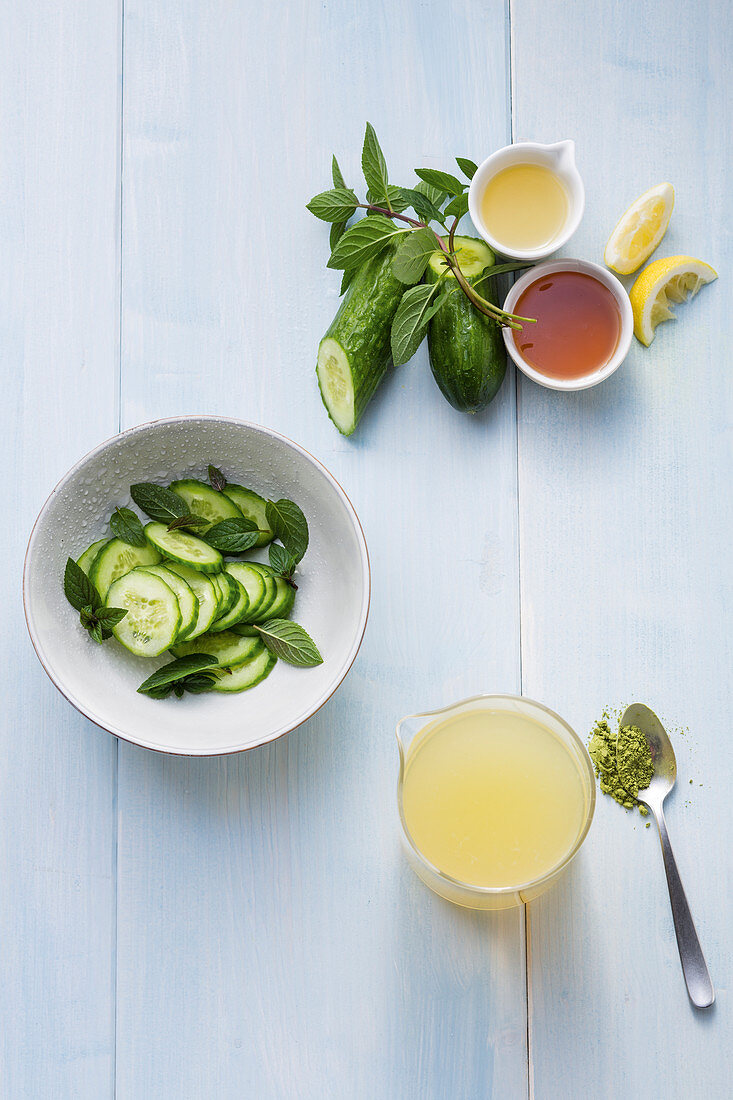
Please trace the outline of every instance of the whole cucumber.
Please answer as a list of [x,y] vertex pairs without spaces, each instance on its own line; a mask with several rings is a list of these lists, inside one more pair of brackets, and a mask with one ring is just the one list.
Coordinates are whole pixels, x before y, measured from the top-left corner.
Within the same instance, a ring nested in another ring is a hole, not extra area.
[[[459,411],[475,413],[489,405],[501,386],[506,372],[506,354],[499,326],[475,308],[466,297],[457,283],[453,274],[449,272],[445,278],[448,296],[430,322],[428,330],[429,359],[433,375],[441,391],[450,404]],[[459,265],[469,284],[474,285],[486,270],[496,262],[493,252],[484,242],[474,238],[456,237],[454,241]],[[426,271],[426,282],[435,283],[446,271],[443,252],[437,251],[431,258]],[[480,287],[481,296],[496,303],[493,280],[486,280]]]
[[390,333],[393,319],[406,287],[391,273],[395,248],[391,244],[373,260],[368,261],[357,271],[346,292],[335,318],[319,345],[316,370],[322,399],[332,421],[342,434],[349,435],[353,433],[369,401],[387,372],[391,361]]

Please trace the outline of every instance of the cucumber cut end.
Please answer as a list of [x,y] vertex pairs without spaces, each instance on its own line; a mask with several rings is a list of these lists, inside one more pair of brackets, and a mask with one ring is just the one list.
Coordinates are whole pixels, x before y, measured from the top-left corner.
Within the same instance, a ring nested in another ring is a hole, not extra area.
[[[473,278],[483,272],[486,268],[495,265],[495,255],[489,246],[477,238],[457,236],[454,239],[454,247],[458,264],[463,275],[467,278]],[[435,276],[445,275],[450,278],[455,278],[453,272],[448,269],[445,260],[445,254],[441,251],[436,251],[430,258],[429,265]]]
[[355,409],[353,377],[348,357],[337,341],[330,337],[324,337],[319,346],[316,371],[322,398],[331,419],[342,434],[349,435],[355,430]]

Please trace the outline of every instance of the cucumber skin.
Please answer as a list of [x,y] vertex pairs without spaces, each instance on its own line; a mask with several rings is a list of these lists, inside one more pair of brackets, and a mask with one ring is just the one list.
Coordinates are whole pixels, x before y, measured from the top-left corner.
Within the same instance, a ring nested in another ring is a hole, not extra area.
[[[357,426],[370,400],[390,367],[391,361],[391,326],[406,286],[391,273],[396,246],[391,244],[382,253],[362,266],[351,281],[333,321],[321,341],[331,337],[340,345],[349,361],[354,388],[354,417],[350,431],[342,431],[329,416],[342,435],[351,435]],[[328,407],[321,389],[321,396],[327,411]]]
[[[429,323],[428,334],[428,350],[432,373],[441,391],[450,404],[459,411],[474,413],[488,406],[500,388],[506,374],[506,356],[500,327],[482,314],[469,302],[453,278],[449,277],[445,282],[455,284],[447,290],[449,296]],[[496,305],[496,293],[490,281],[482,286],[481,295]],[[426,281],[433,284],[438,279],[429,265],[426,271]],[[479,279],[480,275],[466,280],[472,285]]]

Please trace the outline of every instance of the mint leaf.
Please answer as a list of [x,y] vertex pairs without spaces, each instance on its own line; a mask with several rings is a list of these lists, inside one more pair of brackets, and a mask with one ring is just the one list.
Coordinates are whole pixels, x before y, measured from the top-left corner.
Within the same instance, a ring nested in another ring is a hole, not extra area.
[[[401,212],[409,206],[410,202],[405,196],[405,192],[403,188],[390,184],[387,188],[387,194],[388,204],[391,209],[396,212]],[[385,200],[369,191],[367,193],[367,201],[374,205],[383,206]]]
[[396,278],[405,284],[413,284],[419,281],[423,274],[432,255],[438,248],[435,236],[430,229],[419,229],[408,234],[398,245],[392,265],[392,271]]
[[296,564],[302,559],[308,547],[309,537],[307,520],[298,505],[289,499],[282,498],[276,502],[268,501],[266,505],[266,514],[268,522],[275,535],[295,560]]
[[332,176],[333,186],[336,188],[346,188],[346,184],[338,163],[336,156],[332,154]]
[[221,521],[209,528],[205,535],[205,541],[222,553],[234,554],[243,552],[253,547],[257,541],[260,533],[255,523],[244,517],[237,517]]
[[167,523],[190,513],[185,501],[173,491],[154,483],[136,483],[130,487],[131,496],[139,508],[154,521]]
[[200,527],[209,526],[210,520],[190,513],[187,513],[169,522],[167,526],[168,530],[171,531],[181,528]]
[[101,625],[109,630],[123,619],[128,613],[128,609],[109,607],[105,607],[99,609],[96,613],[96,619]]
[[211,486],[215,491],[222,492],[226,489],[227,483],[226,477],[220,469],[209,463],[207,470],[209,482]]
[[66,564],[64,576],[64,592],[69,603],[80,613],[88,608],[91,613],[104,606],[104,602],[95,586],[91,582],[84,572],[70,556]]
[[459,181],[456,177],[449,173],[434,169],[428,168],[414,170],[420,179],[451,195],[458,195],[465,189],[465,185]]
[[213,673],[208,674],[204,672],[188,675],[181,683],[182,688],[187,692],[193,694],[198,694],[210,691],[218,676]]
[[317,194],[307,205],[307,209],[319,219],[328,222],[337,222],[348,221],[355,213],[358,203],[357,197],[353,191],[345,188],[337,188]]
[[176,683],[183,681],[190,675],[200,674],[203,670],[213,666],[218,666],[218,661],[216,657],[208,654],[190,654],[173,661],[161,667],[143,682],[137,690],[139,693],[150,694],[157,698],[162,697],[158,692],[164,688],[168,688],[167,694]]
[[[422,221],[428,223],[432,221],[436,221],[443,223],[444,219],[438,207],[431,198],[416,189],[403,189],[403,196],[408,200],[407,205],[411,207]],[[445,198],[445,194],[441,192],[440,202]]]
[[421,179],[416,185],[415,190],[417,193],[425,195],[435,206],[440,206],[447,196],[449,192],[443,188],[435,185],[425,180]]
[[405,363],[414,355],[427,332],[428,323],[440,307],[443,300],[442,294],[433,302],[439,284],[427,285],[420,284],[405,291],[393,321],[391,333],[391,344],[393,361],[396,366]]
[[283,546],[273,541],[270,545],[268,554],[271,567],[284,579],[290,583],[297,561],[295,557]]
[[312,667],[324,662],[317,647],[304,628],[289,620],[283,619],[274,619],[256,626],[256,630],[269,650],[279,658],[292,665],[303,667]]
[[367,121],[362,153],[362,168],[367,187],[374,197],[376,204],[389,203],[388,186],[389,182],[386,163],[373,126]]
[[114,536],[131,545],[141,547],[146,545],[146,540],[143,528],[138,516],[130,509],[125,507],[117,507],[109,520],[111,530]]
[[468,211],[468,196],[465,191],[452,199],[445,207],[444,212],[446,217],[462,218]]
[[332,223],[329,235],[329,246],[332,252],[345,231],[348,223],[345,221]]
[[470,181],[476,172],[478,167],[474,162],[466,158],[456,157],[456,162],[463,173]]
[[337,243],[327,263],[327,268],[349,270],[359,267],[364,261],[377,255],[391,242],[408,231],[397,226],[394,222],[384,215],[377,214],[363,219],[347,230]]

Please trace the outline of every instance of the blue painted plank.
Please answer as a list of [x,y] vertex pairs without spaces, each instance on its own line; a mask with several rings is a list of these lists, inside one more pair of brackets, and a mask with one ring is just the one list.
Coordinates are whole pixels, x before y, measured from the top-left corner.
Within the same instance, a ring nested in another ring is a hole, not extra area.
[[348,181],[356,183],[364,119],[374,122],[397,181],[421,163],[448,167],[453,153],[479,158],[508,138],[505,12],[499,2],[453,10],[437,2],[377,6],[173,4],[126,1],[123,241],[123,424],[181,411],[214,411],[261,421],[295,438],[324,460],[346,487],[365,525],[373,565],[373,611],[362,653],[342,690],[309,724],[279,743],[227,761],[182,761],[120,746],[118,1096],[319,1097],[473,1098],[479,1095],[522,1096],[527,1086],[523,919],[517,911],[492,919],[453,908],[428,893],[401,860],[395,799],[397,758],[393,727],[400,714],[483,690],[515,690],[519,685],[515,414],[512,380],[486,415],[470,420],[447,407],[432,381],[424,351],[386,383],[353,441],[339,438],[321,407],[313,375],[316,344],[337,306],[338,275],[325,271],[328,231],[303,209],[309,196],[329,185],[330,154],[337,151]]
[[0,354],[4,368],[1,441],[3,474],[0,501],[4,522],[5,567],[1,571],[3,626],[0,655],[5,684],[0,740],[0,1093],[4,1098],[112,1097],[114,1056],[115,831],[116,743],[77,714],[54,689],[36,659],[24,628],[20,592],[23,552],[35,515],[58,478],[88,449],[117,430],[119,279],[118,259],[119,77],[120,20],[117,5],[83,1],[73,4],[4,5],[0,69],[0,121],[4,165],[0,178]]
[[600,389],[564,396],[522,381],[519,404],[523,690],[555,707],[585,734],[605,703],[648,702],[672,727],[690,727],[676,742],[680,787],[669,800],[668,823],[718,994],[718,1006],[705,1017],[690,1009],[680,972],[656,833],[603,798],[583,856],[566,883],[531,907],[531,1048],[536,1099],[629,1094],[674,1097],[728,1095],[733,1047],[729,1009],[731,892],[729,852],[733,835],[726,752],[729,704],[725,687],[731,667],[730,499],[731,391],[725,356],[731,341],[730,239],[724,202],[730,165],[730,125],[724,116],[729,82],[724,60],[731,52],[729,10],[723,3],[610,5],[594,0],[574,0],[561,5],[515,0],[512,4],[514,134],[518,140],[574,137],[588,198],[584,224],[565,252],[601,262],[604,243],[621,211],[646,187],[668,179],[676,186],[676,209],[658,255],[690,253],[714,264],[722,278],[679,311],[679,322],[662,326],[650,350],[635,343],[625,366]]

